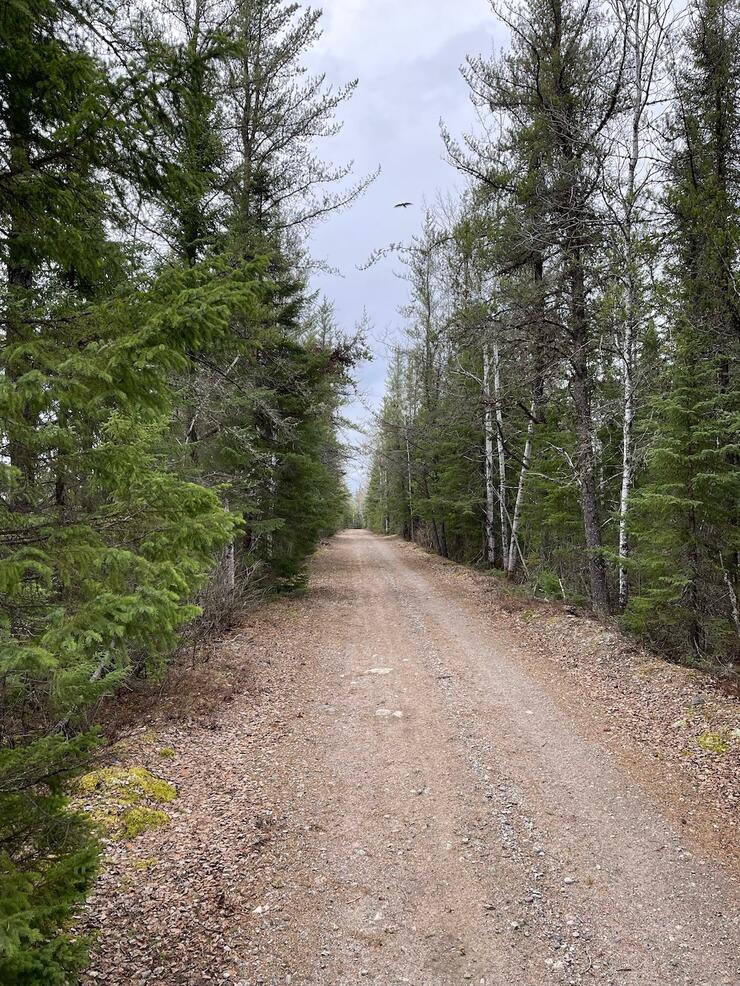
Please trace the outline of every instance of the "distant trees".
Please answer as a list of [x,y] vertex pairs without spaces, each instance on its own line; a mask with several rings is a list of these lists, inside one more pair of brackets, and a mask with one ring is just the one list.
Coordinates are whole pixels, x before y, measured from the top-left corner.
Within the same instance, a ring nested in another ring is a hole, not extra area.
[[216,0],[186,0],[142,6],[125,23],[107,3],[57,0],[9,0],[0,19],[0,528],[0,980],[4,983],[68,983],[85,950],[66,930],[70,915],[94,876],[97,848],[86,818],[69,810],[64,785],[89,758],[98,739],[92,726],[98,702],[126,678],[159,674],[177,647],[179,630],[197,615],[199,594],[214,577],[231,607],[257,573],[264,587],[295,586],[318,539],[342,522],[346,506],[338,416],[364,345],[341,331],[308,292],[304,233],[312,217],[344,203],[355,193],[311,193],[336,177],[312,157],[311,139],[333,131],[332,112],[350,90],[328,95],[320,79],[300,84],[300,59],[317,32],[317,15],[300,18],[294,6],[277,2],[222,4]]
[[[413,278],[407,343],[399,348],[398,361],[423,373],[392,373],[367,495],[367,513],[376,528],[403,533],[452,557],[488,563],[548,594],[587,600],[597,614],[622,613],[626,624],[678,656],[726,660],[738,651],[737,445],[738,291],[738,6],[697,0],[680,26],[669,24],[669,8],[658,0],[528,0],[496,11],[511,29],[512,47],[500,57],[470,59],[464,72],[482,120],[482,132],[459,141],[445,133],[449,157],[471,182],[455,214],[427,218],[422,238],[408,252],[429,276]],[[417,398],[431,365],[436,413],[432,419]],[[412,506],[398,494],[408,472],[416,492]],[[410,435],[408,462],[401,455],[401,432]],[[434,325],[433,351],[420,329]]]

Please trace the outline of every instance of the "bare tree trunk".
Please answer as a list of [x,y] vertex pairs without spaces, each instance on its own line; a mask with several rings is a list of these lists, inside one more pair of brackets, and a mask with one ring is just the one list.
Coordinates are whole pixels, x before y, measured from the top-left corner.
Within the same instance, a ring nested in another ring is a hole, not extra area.
[[[229,593],[234,593],[235,589],[235,542],[233,536],[225,549],[225,580],[226,588]],[[229,511],[229,501],[225,499],[224,508]]]
[[738,599],[733,582],[724,564],[723,555],[719,552],[720,567],[723,574],[723,580],[727,589],[731,612],[732,620],[736,633],[740,636],[740,611],[738,605]]
[[508,553],[506,560],[506,571],[509,578],[514,578],[519,560],[524,567],[524,561],[519,541],[519,535],[523,509],[526,478],[531,464],[534,439],[534,430],[538,415],[544,396],[544,361],[541,335],[545,321],[544,305],[541,290],[543,278],[543,261],[541,252],[535,252],[532,261],[532,277],[535,288],[535,303],[536,307],[535,324],[536,333],[532,358],[534,369],[533,391],[526,437],[517,487]]
[[[277,488],[276,474],[277,464],[277,456],[271,452],[267,483],[268,496],[267,501],[268,511],[271,518],[274,518],[275,508],[275,496]],[[266,536],[266,554],[269,561],[273,561],[274,551],[274,534],[272,530],[268,530]]]
[[531,415],[528,423],[527,434],[520,471],[511,530],[511,535],[506,570],[509,577],[514,577],[517,565],[517,557],[521,555],[518,538],[521,521],[525,482],[531,459],[536,406],[533,399],[531,407]]
[[381,496],[383,507],[383,530],[384,534],[389,534],[388,500],[388,492],[387,469],[381,465]]
[[414,542],[414,522],[413,499],[412,471],[411,462],[409,436],[408,435],[408,424],[405,430],[405,442],[406,448],[407,470],[408,502],[409,508],[409,520],[410,540]]
[[494,340],[493,348],[494,362],[494,394],[496,409],[496,429],[499,472],[499,509],[501,532],[502,556],[502,565],[505,564],[509,550],[508,531],[508,517],[506,505],[506,462],[503,435],[503,424],[500,383],[500,364],[498,342]]
[[[14,427],[8,424],[8,457],[10,465],[18,471],[18,484],[12,495],[12,507],[21,512],[29,508],[35,472],[35,459],[27,435],[34,424],[34,418],[25,401],[21,401],[21,409],[18,417],[24,423]],[[10,260],[7,266],[7,286],[9,314],[6,319],[5,346],[20,345],[27,341],[30,334],[22,314],[18,310],[33,287],[33,278],[30,270],[14,262],[13,236],[11,232]],[[6,372],[9,380],[14,383],[29,369],[29,360],[15,358]]]
[[631,129],[631,140],[625,201],[626,211],[624,229],[627,270],[627,290],[624,335],[622,347],[623,371],[623,448],[619,516],[619,608],[624,611],[629,599],[629,580],[627,563],[630,555],[630,544],[628,528],[629,499],[633,481],[633,423],[635,411],[635,367],[637,300],[637,281],[634,228],[636,197],[636,173],[640,158],[640,131],[644,106],[643,74],[649,36],[641,36],[642,18],[642,0],[637,0],[633,8],[625,7],[625,31],[633,30],[632,46],[634,63],[633,95]]
[[593,448],[591,438],[592,422],[590,416],[590,405],[584,380],[576,376],[573,381],[573,391],[576,408],[576,428],[578,440],[578,469],[585,540],[586,544],[592,607],[596,615],[605,617],[609,610],[604,559],[601,553],[602,546],[595,475],[595,466]]
[[[27,254],[21,245],[28,221],[23,204],[16,204],[11,195],[6,267],[6,292],[5,347],[22,346],[33,337],[33,330],[24,310],[29,303],[34,285],[34,273],[29,267]],[[22,391],[16,391],[15,398],[19,405],[15,421],[7,424],[7,451],[9,464],[17,471],[17,484],[11,494],[10,504],[13,511],[24,512],[30,509],[37,464],[29,435],[36,426],[36,417]],[[21,171],[28,167],[28,147],[31,125],[25,110],[13,103],[9,114],[11,131],[8,141],[11,163]],[[32,367],[28,356],[15,356],[6,367],[7,380],[14,386]]]
[[594,446],[594,432],[592,415],[588,358],[584,272],[581,260],[581,248],[574,244],[571,248],[571,304],[573,353],[572,357],[573,373],[571,385],[575,411],[578,454],[577,461],[592,607],[595,614],[604,617],[608,615],[609,609],[605,562],[602,553],[602,543],[599,517]]
[[[432,529],[435,551],[444,558],[446,554],[444,544],[442,539],[434,510],[430,510],[430,520]],[[425,471],[422,477],[424,497],[427,501],[431,500],[427,473]]]
[[494,528],[495,506],[494,500],[495,496],[493,460],[493,417],[490,380],[490,349],[487,343],[483,350],[483,384],[484,406],[484,443],[485,465],[485,531],[486,559],[492,566],[495,562],[495,539]]
[[633,479],[633,434],[634,406],[634,386],[632,304],[628,303],[628,309],[624,335],[624,379],[623,402],[623,441],[622,474],[619,515],[619,606],[622,611],[627,606],[629,595],[629,584],[627,564],[630,552],[630,546],[628,528],[628,518],[629,500]]

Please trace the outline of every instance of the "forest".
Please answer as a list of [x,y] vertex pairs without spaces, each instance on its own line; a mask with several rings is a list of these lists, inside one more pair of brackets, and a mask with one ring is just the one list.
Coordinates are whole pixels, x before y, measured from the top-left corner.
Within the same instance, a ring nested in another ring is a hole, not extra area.
[[317,157],[317,139],[335,132],[335,111],[352,93],[354,83],[337,88],[303,70],[302,59],[316,38],[319,13],[272,0],[226,4],[209,0],[116,4],[103,0],[8,0],[0,15],[0,322],[1,516],[0,832],[0,983],[62,983],[84,954],[83,944],[64,932],[72,909],[94,879],[99,849],[87,819],[67,807],[66,784],[96,746],[95,715],[101,701],[132,678],[157,679],[182,644],[225,626],[246,598],[301,586],[305,561],[321,538],[341,526],[347,499],[337,428],[364,342],[336,326],[330,303],[310,291],[307,238],[313,222],[352,201],[365,186]]
[[462,71],[478,114],[478,128],[462,137],[443,127],[447,157],[465,179],[465,193],[429,208],[414,241],[399,250],[408,286],[404,339],[395,347],[374,441],[373,465],[363,510],[373,531],[401,534],[450,559],[483,565],[547,598],[585,605],[600,617],[613,616],[659,651],[700,666],[731,666],[738,656],[739,503],[740,207],[740,11],[733,1],[695,0],[680,10],[667,0],[610,0],[602,3],[534,1],[495,7],[511,34],[511,48],[496,56],[469,58]]
[[[358,368],[371,354],[361,329],[340,325],[331,301],[315,291],[311,236],[317,222],[352,205],[377,177],[325,162],[322,145],[338,132],[358,82],[332,80],[305,67],[320,33],[321,10],[282,0],[5,0],[0,15],[0,979],[2,986],[57,986],[77,982],[91,945],[74,920],[101,870],[99,826],[70,797],[73,783],[106,745],[98,714],[127,691],[163,680],[180,655],[225,632],[254,601],[303,591],[309,560],[322,540],[355,523],[347,485],[346,408],[355,391]],[[450,559],[478,566],[524,590],[592,609],[676,660],[727,670],[738,657],[739,612],[740,96],[740,13],[736,0],[692,0],[681,10],[669,0],[504,0],[493,5],[512,42],[502,53],[470,56],[462,70],[479,122],[468,135],[443,124],[441,146],[465,188],[428,207],[414,240],[392,251],[408,284],[408,299],[372,435],[361,522],[376,533],[397,535]]]

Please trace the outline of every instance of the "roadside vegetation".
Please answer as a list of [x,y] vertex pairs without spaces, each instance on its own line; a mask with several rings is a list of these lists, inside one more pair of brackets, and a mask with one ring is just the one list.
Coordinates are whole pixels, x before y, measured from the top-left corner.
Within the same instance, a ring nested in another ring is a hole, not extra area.
[[464,138],[444,133],[450,163],[468,178],[462,199],[430,208],[414,241],[401,251],[409,286],[405,339],[395,352],[376,433],[372,471],[364,502],[364,518],[373,531],[398,533],[452,559],[485,565],[545,596],[588,605],[600,618],[614,615],[651,645],[682,661],[729,670],[738,657],[739,520],[738,415],[740,336],[740,22],[737,4],[723,0],[695,0],[679,10],[666,0],[528,0],[494,6],[511,33],[511,48],[499,56],[470,58],[463,70],[481,125]]
[[[311,232],[321,219],[352,204],[374,178],[323,161],[322,147],[336,132],[356,81],[336,85],[306,68],[320,33],[320,11],[285,0],[5,0],[0,15],[0,978],[2,986],[63,986],[76,982],[90,948],[74,923],[100,869],[101,848],[166,827],[181,805],[182,790],[160,777],[180,754],[164,745],[146,766],[109,752],[98,723],[137,714],[137,695],[230,626],[259,597],[303,590],[308,562],[322,539],[347,526],[397,533],[452,559],[483,565],[510,584],[587,605],[679,659],[726,669],[738,658],[740,239],[740,22],[733,0],[693,0],[678,14],[669,0],[527,0],[494,10],[510,29],[511,48],[500,57],[471,57],[464,70],[481,126],[466,138],[443,133],[451,164],[468,178],[464,195],[428,211],[418,236],[400,251],[409,284],[406,337],[394,353],[362,507],[348,502],[343,407],[352,399],[356,367],[369,356],[361,329],[338,325],[331,301],[312,292]],[[699,747],[708,756],[723,757],[735,735],[708,718]]]
[[353,91],[302,73],[302,59],[318,35],[318,14],[277,0],[141,2],[121,5],[102,0],[8,0],[0,16],[0,323],[0,443],[0,606],[0,981],[6,986],[67,983],[85,957],[86,944],[67,931],[71,914],[96,877],[99,844],[83,799],[105,781],[108,803],[97,822],[121,835],[167,819],[163,808],[132,800],[153,794],[154,779],[89,772],[70,792],[70,778],[88,763],[100,739],[94,728],[96,708],[123,684],[162,675],[187,629],[189,642],[224,624],[254,594],[301,585],[305,561],[320,539],[340,526],[347,503],[338,423],[364,343],[336,326],[330,305],[309,292],[307,240],[313,221],[355,199],[366,183],[350,184],[348,169],[328,169],[316,155],[316,139],[336,131],[335,112]]

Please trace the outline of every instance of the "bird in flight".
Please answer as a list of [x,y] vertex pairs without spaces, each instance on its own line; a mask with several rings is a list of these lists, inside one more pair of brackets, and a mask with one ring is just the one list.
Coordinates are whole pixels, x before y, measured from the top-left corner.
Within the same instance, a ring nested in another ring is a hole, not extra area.
[[412,202],[402,202],[398,203],[393,207],[396,208],[407,208],[413,204]]

